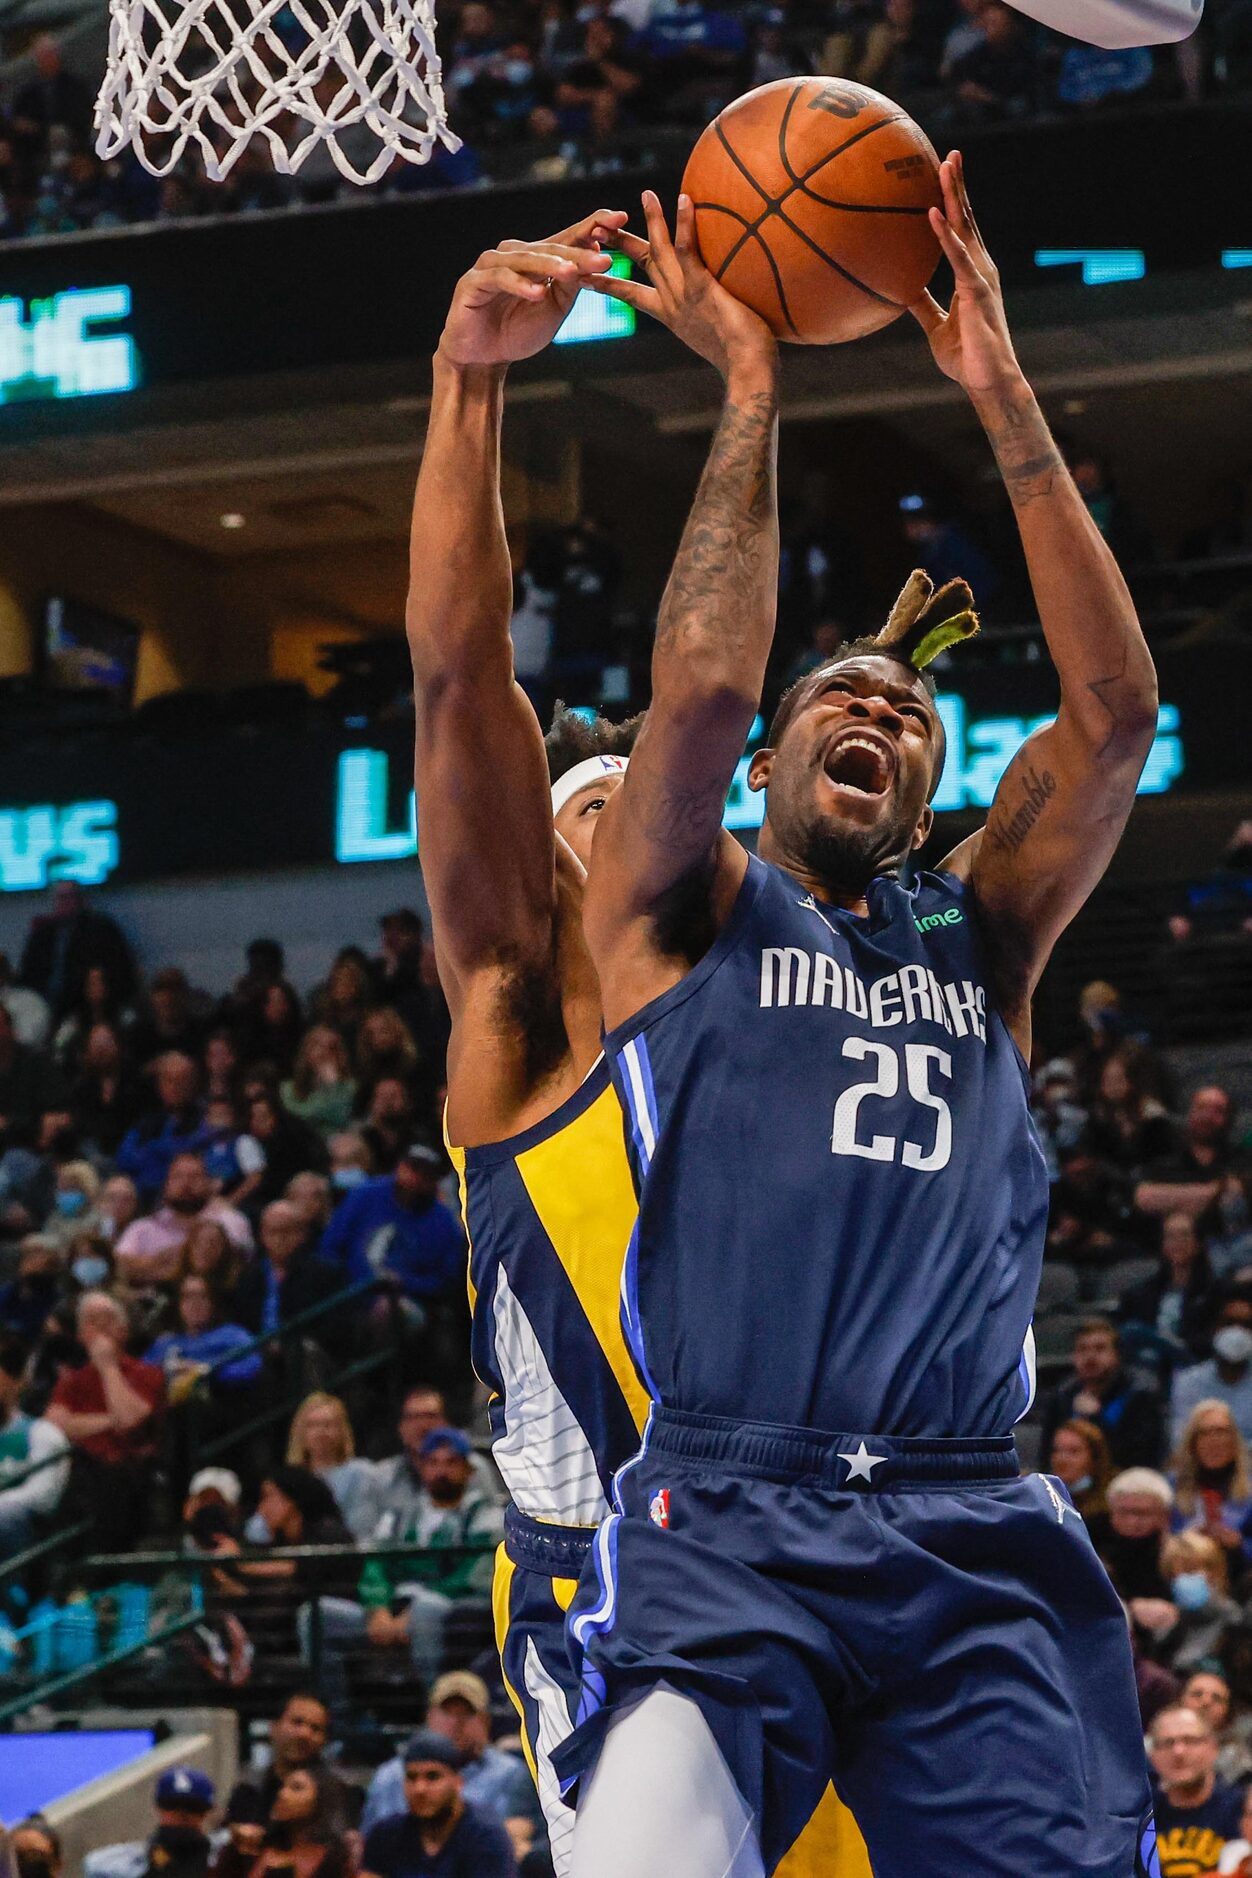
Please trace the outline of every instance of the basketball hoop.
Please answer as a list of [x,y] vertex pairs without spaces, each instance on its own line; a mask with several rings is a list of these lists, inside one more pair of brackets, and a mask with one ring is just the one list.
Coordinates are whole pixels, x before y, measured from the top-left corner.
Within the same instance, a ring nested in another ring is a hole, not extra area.
[[131,147],[142,166],[155,176],[169,175],[190,145],[199,148],[209,180],[222,181],[254,137],[265,139],[278,174],[294,175],[314,148],[325,145],[341,175],[360,185],[377,181],[398,157],[413,164],[428,162],[436,141],[455,152],[461,143],[448,127],[435,34],[434,0],[274,0],[109,0],[110,36],[107,71],[96,103],[97,155],[106,160]]

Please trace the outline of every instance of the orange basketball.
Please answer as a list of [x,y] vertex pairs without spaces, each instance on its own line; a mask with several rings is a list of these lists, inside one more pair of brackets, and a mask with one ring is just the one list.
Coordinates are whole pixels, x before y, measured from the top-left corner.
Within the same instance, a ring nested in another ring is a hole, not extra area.
[[941,204],[937,156],[922,130],[891,99],[844,79],[781,79],[751,91],[727,107],[704,131],[691,154],[682,186],[694,202],[698,243],[704,262],[735,296],[762,315],[779,338],[811,345],[848,341],[887,325],[923,292],[941,254],[926,211]]

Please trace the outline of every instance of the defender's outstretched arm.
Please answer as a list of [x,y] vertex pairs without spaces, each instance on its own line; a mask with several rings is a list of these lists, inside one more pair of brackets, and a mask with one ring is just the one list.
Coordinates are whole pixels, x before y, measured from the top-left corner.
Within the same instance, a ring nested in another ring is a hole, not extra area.
[[615,237],[626,215],[601,210],[544,243],[507,242],[483,255],[458,284],[434,363],[434,394],[413,509],[406,622],[416,686],[416,785],[422,871],[435,922],[443,983],[455,1016],[473,974],[505,965],[512,971],[551,951],[555,893],[555,840],[541,730],[529,701],[514,679],[511,646],[512,576],[500,488],[500,436],[507,364],[538,352],[554,337],[580,286],[611,264],[601,245]]
[[940,166],[946,212],[931,217],[955,276],[956,293],[946,314],[928,294],[913,308],[942,370],[965,387],[988,435],[1014,508],[1044,635],[1060,679],[1061,699],[1056,721],[1029,738],[1001,779],[986,827],[944,863],[970,877],[993,935],[1001,999],[1015,1029],[1027,1029],[1029,997],[1056,940],[1101,878],[1123,831],[1157,724],[1157,694],[1154,666],[1123,577],[1073,482],[1013,351],[996,270],[973,220],[959,154]]
[[[721,834],[724,801],[758,704],[775,625],[778,567],[776,472],[777,426],[777,363],[775,342],[762,321],[720,288],[698,258],[691,201],[680,197],[675,239],[672,243],[656,196],[644,196],[650,242],[622,236],[618,245],[648,269],[652,286],[605,279],[596,288],[652,314],[719,369],[725,381],[725,403],[659,612],[652,668],[652,700],[622,788],[602,813],[584,920],[600,960],[629,947],[631,922],[654,922],[667,900],[697,874],[706,876],[711,894],[720,868],[737,884],[747,860],[738,845]],[[623,998],[601,962],[608,1017]]]

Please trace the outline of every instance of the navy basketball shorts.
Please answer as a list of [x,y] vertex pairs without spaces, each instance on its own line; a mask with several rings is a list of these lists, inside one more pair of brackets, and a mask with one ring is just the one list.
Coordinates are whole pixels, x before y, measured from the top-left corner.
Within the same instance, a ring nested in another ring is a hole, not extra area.
[[505,1511],[505,1539],[497,1554],[492,1596],[496,1635],[506,1688],[520,1718],[523,1743],[548,1827],[549,1842],[557,1878],[569,1872],[574,1816],[561,1799],[552,1761],[553,1752],[568,1738],[575,1721],[579,1684],[568,1654],[565,1620],[594,1537],[594,1529],[561,1527],[531,1520],[512,1507]]
[[609,1721],[662,1684],[697,1701],[759,1829],[766,1872],[772,1872],[815,1808],[828,1777],[861,1826],[876,1878],[1152,1878],[1157,1868],[1147,1772],[1126,1619],[1079,1516],[1057,1482],[1020,1474],[1012,1437],[947,1441],[838,1435],[656,1410],[642,1456],[619,1476],[620,1513],[602,1524],[569,1617],[570,1645],[581,1683],[576,1730],[553,1758],[566,1797],[593,1767]]

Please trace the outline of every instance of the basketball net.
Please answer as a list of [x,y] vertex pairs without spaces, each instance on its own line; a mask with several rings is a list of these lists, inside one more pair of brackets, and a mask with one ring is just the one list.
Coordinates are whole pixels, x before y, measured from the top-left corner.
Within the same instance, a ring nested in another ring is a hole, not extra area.
[[428,161],[437,140],[454,152],[461,141],[448,129],[431,0],[250,0],[109,0],[110,36],[106,74],[96,103],[97,154],[106,161],[129,147],[153,176],[169,175],[190,145],[199,148],[209,180],[222,181],[255,136],[267,142],[276,172],[293,176],[314,148],[325,145],[342,176],[361,185],[377,181],[398,157],[415,165]]

